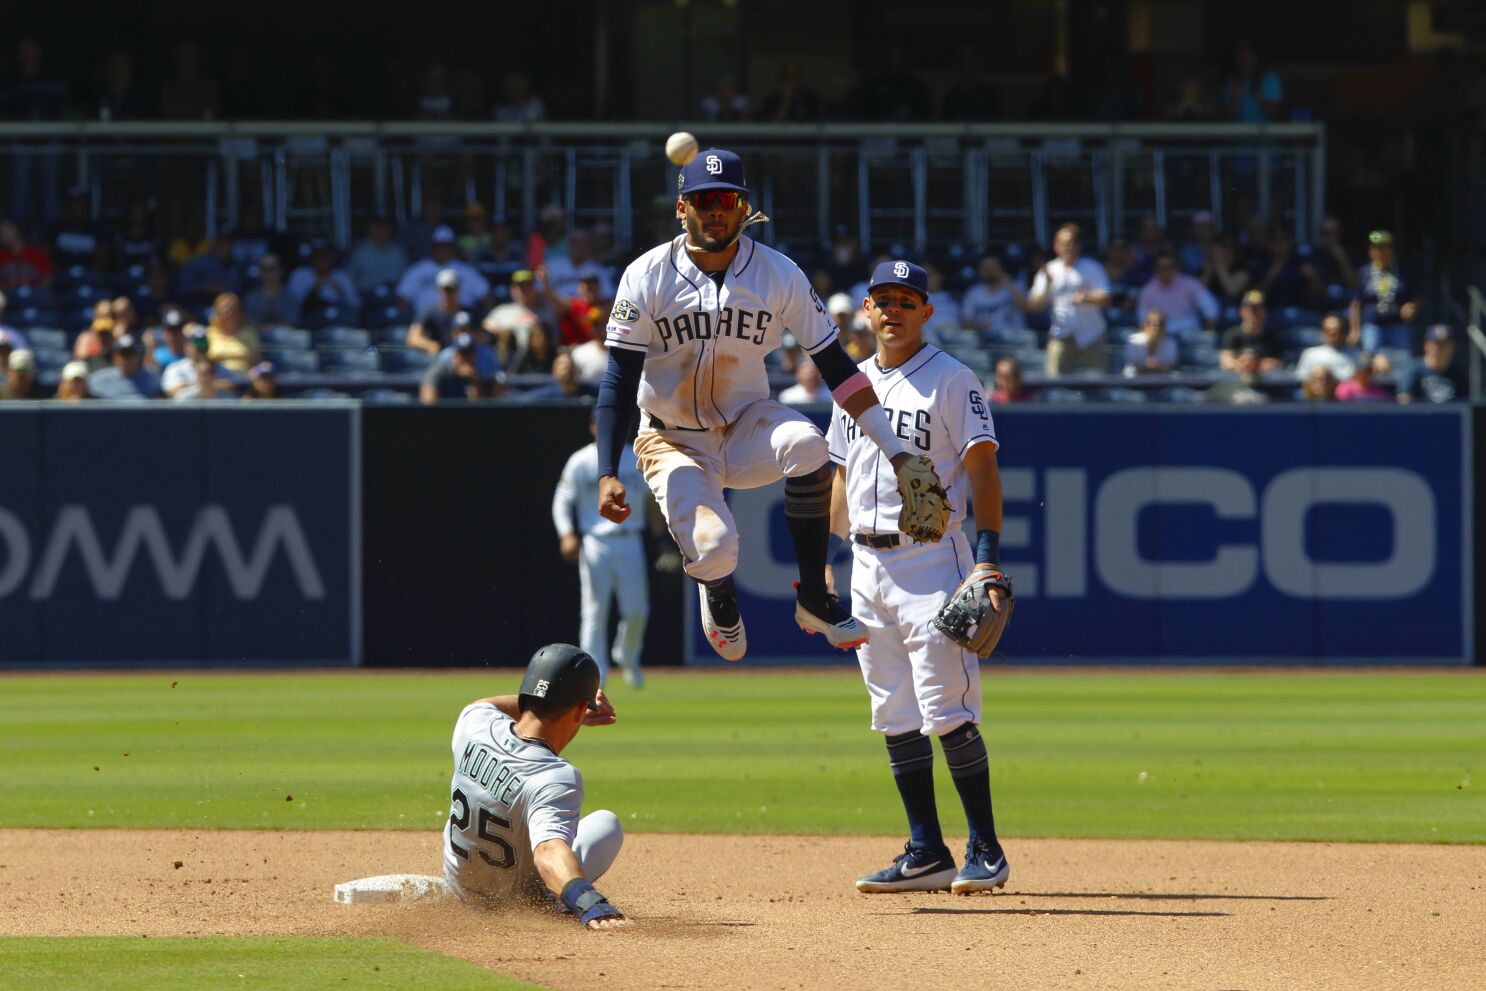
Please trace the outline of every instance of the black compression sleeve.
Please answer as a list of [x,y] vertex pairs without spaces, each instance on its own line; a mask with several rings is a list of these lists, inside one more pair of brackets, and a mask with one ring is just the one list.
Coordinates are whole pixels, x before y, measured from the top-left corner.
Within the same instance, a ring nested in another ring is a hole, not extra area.
[[841,345],[839,339],[833,341],[810,356],[821,373],[822,378],[833,391],[860,371]]
[[626,349],[610,348],[608,368],[599,389],[595,416],[599,477],[617,476],[619,457],[637,410],[637,395],[645,358],[645,353]]

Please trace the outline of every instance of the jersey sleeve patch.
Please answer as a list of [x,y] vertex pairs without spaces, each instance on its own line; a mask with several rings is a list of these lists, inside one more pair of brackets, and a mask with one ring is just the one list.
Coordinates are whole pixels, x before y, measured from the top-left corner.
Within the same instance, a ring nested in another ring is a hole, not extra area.
[[622,323],[631,323],[639,317],[639,310],[636,304],[626,299],[621,299],[615,302],[611,310],[611,320]]

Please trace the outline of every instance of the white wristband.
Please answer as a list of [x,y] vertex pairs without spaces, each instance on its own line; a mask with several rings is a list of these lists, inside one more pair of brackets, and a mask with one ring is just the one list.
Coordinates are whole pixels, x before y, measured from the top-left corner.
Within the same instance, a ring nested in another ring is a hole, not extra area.
[[860,429],[868,437],[891,459],[899,454],[906,454],[881,404],[874,403],[855,418]]

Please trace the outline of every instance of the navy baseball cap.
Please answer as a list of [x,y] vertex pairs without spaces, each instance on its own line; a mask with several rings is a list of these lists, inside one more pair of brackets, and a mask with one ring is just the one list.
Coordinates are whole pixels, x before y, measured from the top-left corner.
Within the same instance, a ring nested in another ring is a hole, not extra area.
[[678,180],[678,192],[681,197],[694,192],[713,189],[732,190],[746,195],[749,191],[742,159],[731,151],[713,148],[699,152],[691,162],[682,167]]
[[462,353],[466,353],[474,351],[476,347],[476,341],[472,334],[468,333],[460,333],[453,338],[453,345],[455,350]]
[[928,281],[927,272],[921,267],[905,260],[889,260],[881,263],[874,269],[868,287],[869,291],[883,285],[900,285],[913,289],[927,300],[929,294],[927,285]]

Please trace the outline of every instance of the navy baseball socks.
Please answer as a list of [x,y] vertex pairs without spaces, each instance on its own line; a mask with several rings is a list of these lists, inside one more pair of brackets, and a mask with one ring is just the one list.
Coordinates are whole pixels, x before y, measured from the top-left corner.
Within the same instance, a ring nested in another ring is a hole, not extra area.
[[827,592],[824,574],[828,555],[832,474],[831,464],[827,463],[809,475],[785,478],[785,512],[799,567],[800,580],[796,585],[797,594],[796,621],[807,634],[823,633],[833,646],[842,649],[853,649],[868,641],[867,628],[850,615],[836,595]]
[[1003,887],[1009,877],[1009,865],[996,836],[988,769],[988,758],[984,742],[975,724],[965,723],[941,736],[941,745],[969,825],[969,836],[964,865],[952,881],[951,890],[960,895]]
[[933,787],[933,748],[929,738],[916,731],[886,737],[890,766],[907,814],[911,837],[903,852],[889,867],[858,879],[856,883],[857,890],[868,893],[883,893],[913,891],[943,891],[950,887],[956,876],[956,866],[941,834]]

